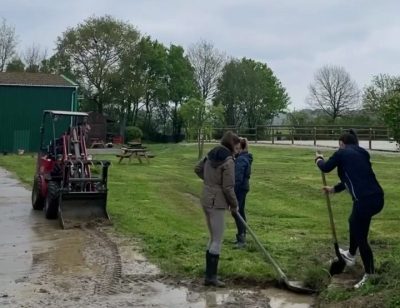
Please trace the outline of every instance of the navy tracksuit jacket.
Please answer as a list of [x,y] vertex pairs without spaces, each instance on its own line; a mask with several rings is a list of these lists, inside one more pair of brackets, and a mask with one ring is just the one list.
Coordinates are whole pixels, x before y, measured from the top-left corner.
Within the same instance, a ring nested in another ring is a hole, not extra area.
[[345,149],[340,149],[333,154],[327,161],[319,160],[317,164],[321,171],[326,172],[326,173],[332,171],[336,166],[338,169],[338,175],[341,181],[340,183],[335,186],[335,192],[340,192],[346,189],[349,191],[352,196],[354,201],[361,200],[372,195],[376,195],[383,194],[383,190],[377,180],[372,168],[369,153],[364,149],[356,145],[346,145]]

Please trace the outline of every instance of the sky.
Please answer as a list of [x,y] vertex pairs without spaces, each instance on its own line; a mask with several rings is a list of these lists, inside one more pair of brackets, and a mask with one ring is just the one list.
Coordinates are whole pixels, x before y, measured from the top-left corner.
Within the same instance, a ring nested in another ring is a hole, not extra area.
[[307,107],[308,86],[312,81],[315,71],[325,65],[342,65],[357,83],[361,89],[370,82],[373,75],[384,73],[400,76],[400,19],[398,15],[400,11],[400,0],[282,0],[278,1],[262,0],[112,0],[0,0],[0,17],[6,18],[7,22],[15,26],[19,41],[19,49],[23,50],[34,43],[47,50],[49,55],[53,53],[56,39],[69,27],[73,27],[92,16],[110,15],[132,24],[141,32],[168,45],[172,43],[187,47],[201,39],[212,42],[218,49],[233,57],[249,57],[268,64],[287,90],[291,99],[291,109],[299,109]]

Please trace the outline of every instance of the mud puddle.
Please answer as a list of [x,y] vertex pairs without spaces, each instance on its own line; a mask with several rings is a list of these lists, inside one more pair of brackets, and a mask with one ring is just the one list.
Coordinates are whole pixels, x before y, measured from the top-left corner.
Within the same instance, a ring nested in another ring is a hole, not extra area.
[[214,290],[201,287],[192,288],[173,280],[163,277],[156,266],[148,262],[139,251],[137,242],[116,235],[110,227],[89,226],[79,229],[61,230],[57,221],[46,220],[42,212],[32,211],[30,204],[30,192],[26,189],[5,170],[0,169],[0,307],[7,307],[181,307],[293,307],[298,308],[309,307],[312,303],[312,297],[295,295],[281,290],[271,289],[234,289]]

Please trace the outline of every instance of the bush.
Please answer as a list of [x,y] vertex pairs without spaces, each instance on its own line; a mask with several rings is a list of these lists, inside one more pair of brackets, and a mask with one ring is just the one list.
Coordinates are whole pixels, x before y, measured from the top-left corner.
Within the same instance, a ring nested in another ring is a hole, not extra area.
[[142,138],[143,137],[143,133],[141,129],[137,127],[133,126],[130,126],[126,128],[125,135],[125,141],[130,142],[128,141],[138,140]]

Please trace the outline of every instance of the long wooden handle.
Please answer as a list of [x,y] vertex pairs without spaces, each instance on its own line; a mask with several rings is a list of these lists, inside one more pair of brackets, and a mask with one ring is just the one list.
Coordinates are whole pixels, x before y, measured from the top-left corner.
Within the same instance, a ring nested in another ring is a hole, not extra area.
[[[328,191],[325,191],[326,200],[329,216],[332,233],[334,244],[336,244],[338,243],[335,225],[333,217],[333,215],[329,193]],[[325,174],[322,172],[321,171],[323,185],[327,187],[327,183]]]
[[239,213],[235,213],[241,222],[246,228],[249,232],[256,243],[258,247],[262,253],[270,263],[271,263],[281,279],[285,281],[287,281],[287,277],[278,264],[264,247],[254,232],[249,226]]

